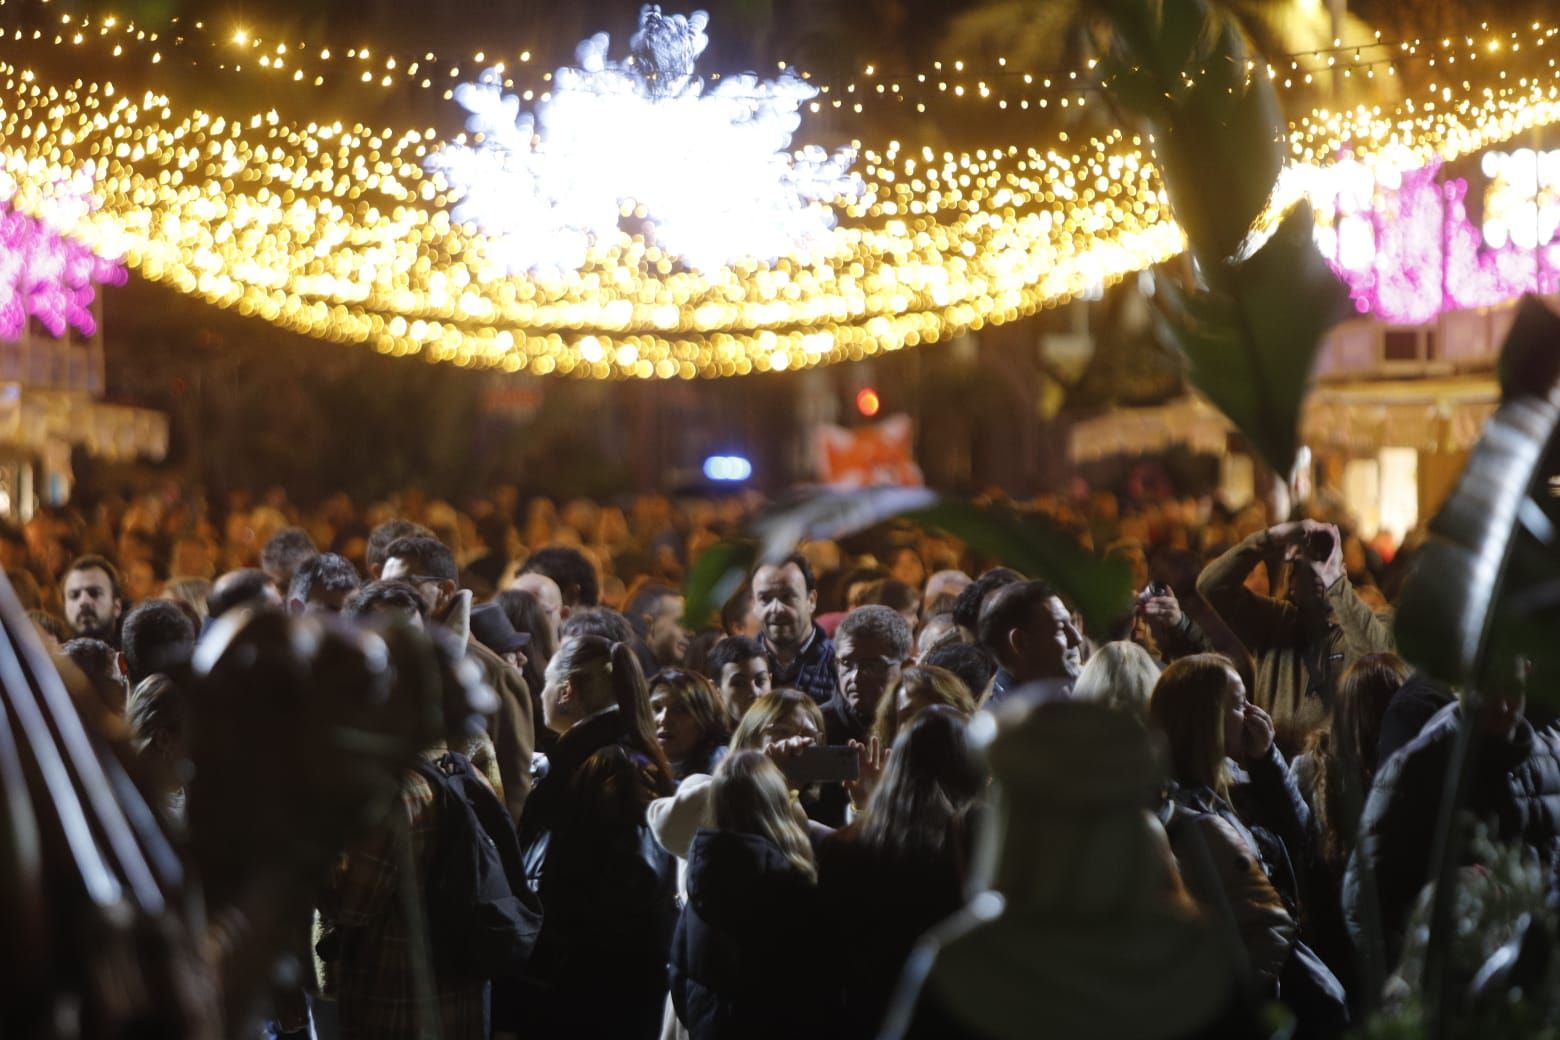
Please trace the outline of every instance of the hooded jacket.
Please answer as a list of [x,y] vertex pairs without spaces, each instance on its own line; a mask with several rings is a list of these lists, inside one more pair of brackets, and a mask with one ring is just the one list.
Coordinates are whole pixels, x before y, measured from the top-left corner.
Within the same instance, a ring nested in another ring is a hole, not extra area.
[[826,994],[829,980],[797,974],[802,967],[816,958],[819,920],[815,885],[767,839],[754,835],[700,829],[689,850],[688,901],[679,920],[672,945],[671,993],[674,1007],[693,1040],[780,1040],[828,1036],[837,1015]]

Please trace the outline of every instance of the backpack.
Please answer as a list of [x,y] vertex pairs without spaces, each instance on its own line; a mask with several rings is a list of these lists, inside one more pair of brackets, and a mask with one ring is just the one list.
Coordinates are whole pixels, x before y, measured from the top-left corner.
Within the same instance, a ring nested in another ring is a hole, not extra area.
[[513,820],[492,790],[479,778],[466,756],[449,751],[436,762],[417,761],[415,768],[434,790],[438,816],[437,838],[425,887],[428,932],[435,971],[442,977],[491,979],[517,976],[530,956],[541,927],[540,904],[525,884],[520,847]]

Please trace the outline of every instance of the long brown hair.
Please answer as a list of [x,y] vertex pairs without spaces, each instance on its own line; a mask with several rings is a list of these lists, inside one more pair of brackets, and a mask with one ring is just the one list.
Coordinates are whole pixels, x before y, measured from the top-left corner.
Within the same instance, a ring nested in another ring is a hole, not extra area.
[[1323,862],[1337,868],[1345,864],[1354,846],[1359,817],[1378,765],[1377,752],[1382,720],[1392,697],[1408,679],[1410,670],[1406,662],[1391,652],[1365,655],[1350,665],[1339,681],[1330,727],[1314,734],[1308,744],[1316,774],[1312,797]]
[[693,671],[675,668],[666,668],[657,672],[650,680],[650,697],[654,696],[656,690],[664,689],[684,705],[702,732],[695,755],[706,756],[716,748],[726,744],[729,738],[724,707],[718,694],[708,679]]
[[625,643],[613,643],[599,636],[585,635],[566,639],[553,661],[560,678],[571,678],[580,685],[582,701],[589,711],[598,711],[615,704],[619,710],[626,733],[624,744],[648,759],[653,769],[658,772],[657,785],[668,794],[673,787],[673,772],[658,741],[645,678],[632,647]]
[[1149,719],[1168,739],[1174,779],[1184,786],[1212,788],[1222,796],[1227,794],[1229,782],[1225,748],[1225,696],[1235,667],[1228,659],[1219,654],[1198,654],[1175,661],[1161,676],[1149,701]]

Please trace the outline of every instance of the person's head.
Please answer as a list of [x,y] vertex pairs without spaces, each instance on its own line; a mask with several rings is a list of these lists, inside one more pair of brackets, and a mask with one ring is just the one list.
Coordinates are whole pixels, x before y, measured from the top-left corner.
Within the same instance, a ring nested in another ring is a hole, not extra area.
[[81,556],[71,563],[64,574],[61,590],[66,620],[75,636],[97,638],[112,643],[122,611],[122,602],[118,572],[103,556]]
[[1509,741],[1514,737],[1525,715],[1527,690],[1533,669],[1532,661],[1529,657],[1508,655],[1492,668],[1487,678],[1480,684],[1478,701],[1473,705],[1476,728],[1483,735]]
[[963,590],[973,584],[973,580],[961,570],[943,570],[934,573],[927,579],[922,598],[923,615],[928,616],[933,612],[933,606],[946,598],[955,600]]
[[892,696],[883,698],[878,707],[872,733],[884,748],[891,747],[898,734],[922,711],[929,707],[940,706],[950,708],[968,717],[976,711],[976,701],[964,683],[957,675],[943,668],[917,665],[905,668]]
[[1160,670],[1149,653],[1142,647],[1132,641],[1114,641],[1099,647],[1082,668],[1072,694],[1078,699],[1093,701],[1123,712],[1143,723],[1147,722],[1149,701],[1160,678]]
[[813,615],[817,605],[817,588],[811,569],[805,558],[799,554],[794,554],[777,564],[760,566],[752,576],[753,601],[761,623],[764,637],[776,650],[789,653],[797,651],[813,632]]
[[1365,655],[1350,665],[1339,679],[1330,726],[1312,734],[1307,743],[1315,771],[1315,788],[1311,800],[1320,859],[1341,870],[1355,846],[1359,815],[1375,774],[1382,721],[1393,697],[1409,679],[1410,669],[1403,660],[1390,652]]
[[951,611],[929,615],[916,636],[916,657],[921,657],[944,642],[960,641],[961,632],[953,617]]
[[958,593],[953,610],[954,619],[960,626],[973,635],[978,635],[979,621],[984,603],[996,590],[1010,584],[1022,582],[1024,577],[1016,571],[1005,567],[998,567],[987,571],[977,579],[966,586]]
[[1005,585],[993,592],[982,607],[979,622],[979,640],[1020,683],[1054,679],[1075,680],[1081,668],[1082,636],[1074,624],[1071,613],[1048,584],[1041,581],[1021,581]]
[[888,571],[890,579],[900,582],[914,590],[918,596],[927,577],[926,565],[918,551],[912,546],[903,546],[892,551],[889,556]]
[[68,624],[61,618],[49,611],[35,609],[27,612],[28,619],[40,636],[51,653],[58,651],[59,647],[75,636]]
[[566,619],[576,608],[596,606],[600,603],[600,580],[596,568],[580,550],[567,546],[549,546],[533,553],[527,560],[521,574],[540,574],[552,579],[559,591],[562,601],[561,616]]
[[550,616],[539,598],[527,591],[512,587],[498,594],[493,601],[502,609],[516,631],[528,633],[531,637],[531,643],[526,652],[528,657],[538,662],[542,669],[556,652],[558,645],[558,632],[554,624],[555,618]]
[[861,839],[870,846],[910,863],[952,854],[960,844],[959,833],[968,810],[981,796],[987,785],[987,771],[967,737],[968,714],[940,704],[922,710],[896,738],[880,781],[871,798]]
[[733,734],[730,746],[733,752],[740,750],[762,750],[773,744],[795,737],[807,737],[816,745],[824,741],[825,725],[821,711],[816,703],[804,693],[783,687],[758,698],[744,716]]
[[816,867],[803,815],[791,799],[787,782],[780,770],[761,751],[733,751],[723,760],[710,785],[710,810],[716,830],[760,837],[769,840],[807,879],[816,880]]
[[160,783],[170,790],[179,784],[171,764],[185,755],[185,736],[186,704],[181,687],[166,675],[158,674],[145,681],[135,685],[127,701],[126,717],[134,748],[143,758],[150,759],[159,767],[153,770]]
[[625,609],[625,614],[639,639],[650,652],[658,666],[665,668],[682,664],[692,635],[684,625],[684,598],[679,592],[666,585],[651,583],[642,587],[632,598]]
[[646,682],[631,645],[588,635],[567,638],[547,667],[542,702],[545,725],[561,735],[583,720],[614,709],[618,711],[633,748],[651,760],[663,784],[671,784],[672,772],[656,736]]
[[76,638],[61,644],[60,653],[71,661],[81,672],[108,711],[117,716],[124,717],[126,710],[126,693],[125,678],[120,668],[119,653],[107,643],[93,638]]
[[562,640],[589,635],[604,639],[611,643],[633,643],[635,637],[632,627],[624,616],[611,608],[599,607],[579,607],[571,612],[562,627]]
[[543,612],[551,632],[550,646],[556,647],[560,640],[564,606],[561,591],[553,578],[538,572],[519,574],[509,585],[509,590],[533,597]]
[[981,701],[997,670],[997,663],[989,651],[977,644],[951,641],[935,647],[918,662],[921,666],[945,669],[956,675],[964,684],[978,705]]
[[302,561],[294,572],[287,594],[287,609],[290,614],[339,614],[347,598],[362,585],[355,567],[345,558],[333,553],[324,553],[312,556]]
[[910,656],[912,646],[911,631],[903,616],[887,606],[868,605],[852,610],[840,623],[835,633],[836,669],[839,687],[848,705],[861,718],[872,718],[886,693],[897,686],[901,669]]
[[163,589],[163,596],[174,601],[189,606],[203,623],[209,616],[209,599],[214,583],[204,578],[186,577],[168,581]]
[[208,615],[211,619],[217,618],[240,606],[255,606],[263,608],[279,608],[282,604],[282,596],[276,585],[264,571],[256,568],[243,568],[223,574],[215,581],[207,601]]
[[530,635],[516,630],[501,606],[495,603],[483,603],[471,608],[469,622],[470,636],[505,661],[517,670],[523,671],[528,659],[527,652],[531,642]]
[[750,582],[744,582],[722,607],[720,619],[721,631],[728,636],[740,636],[756,639],[762,634],[762,623],[756,609]]
[[1339,679],[1330,730],[1333,753],[1353,762],[1366,783],[1375,773],[1382,722],[1391,699],[1408,680],[1411,670],[1403,659],[1392,653],[1376,653],[1362,656],[1350,665]]
[[722,706],[713,687],[704,676],[686,670],[672,668],[660,671],[650,680],[650,705],[656,729],[656,738],[670,762],[683,764],[683,772],[690,771],[689,764],[697,761],[701,770],[715,748],[725,744],[729,736]]
[[1226,760],[1231,750],[1238,748],[1244,726],[1246,693],[1243,681],[1228,658],[1215,654],[1202,654],[1185,657],[1171,664],[1159,678],[1149,704],[1149,715],[1154,727],[1168,739],[1173,778],[1188,787],[1210,787],[1223,792],[1229,784]]
[[154,673],[165,673],[179,668],[189,661],[196,638],[195,627],[186,613],[176,604],[168,600],[152,599],[137,605],[125,618],[122,635],[122,666],[127,680],[133,688]]
[[1123,560],[1131,570],[1132,589],[1140,591],[1148,587],[1150,576],[1148,560],[1143,543],[1136,538],[1124,537],[1110,544],[1106,549],[1104,558]]
[[708,676],[713,680],[720,694],[729,721],[734,726],[741,720],[756,699],[771,691],[771,676],[767,657],[762,646],[756,639],[739,636],[728,636],[715,644],[707,659]]
[[408,582],[417,588],[427,607],[429,618],[439,618],[455,597],[458,587],[458,573],[453,553],[441,542],[432,537],[415,536],[398,539],[386,549],[384,562],[379,575],[383,580],[399,580]]
[[281,590],[288,589],[300,565],[305,561],[316,555],[318,551],[309,535],[300,527],[285,527],[275,533],[264,545],[260,554],[260,567]]
[[857,605],[883,605],[900,613],[912,630],[919,624],[920,614],[920,597],[915,589],[895,579],[890,578],[872,584],[864,590]]
[[408,582],[396,580],[379,580],[363,586],[347,598],[341,611],[344,615],[355,620],[368,619],[383,619],[391,623],[403,624],[421,631],[426,627],[428,606],[415,585]]
[[384,565],[387,559],[389,548],[396,542],[404,538],[434,538],[433,532],[423,525],[401,518],[393,518],[375,526],[370,533],[365,550],[365,560],[370,578],[377,580],[381,578]]

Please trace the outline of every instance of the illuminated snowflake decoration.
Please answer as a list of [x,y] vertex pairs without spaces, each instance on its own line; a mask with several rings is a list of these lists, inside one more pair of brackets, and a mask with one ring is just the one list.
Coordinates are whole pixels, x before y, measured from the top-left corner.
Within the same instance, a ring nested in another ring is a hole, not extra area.
[[0,339],[15,340],[21,336],[29,319],[36,319],[52,336],[61,337],[72,327],[90,337],[97,327],[91,310],[97,284],[124,284],[127,272],[121,260],[102,258],[85,245],[62,235],[50,224],[65,221],[90,205],[90,174],[83,185],[68,185],[48,203],[52,220],[46,222],[18,211],[11,206],[16,184],[0,174]]
[[454,220],[475,224],[488,239],[491,253],[511,274],[574,271],[584,266],[593,249],[626,244],[632,234],[693,270],[709,271],[743,260],[805,255],[824,244],[836,222],[835,203],[860,196],[863,183],[849,170],[855,156],[848,148],[831,154],[816,146],[787,151],[801,121],[799,108],[818,91],[793,74],[766,81],[752,75],[727,78],[709,87],[694,74],[694,63],[707,44],[705,12],[666,16],[648,4],[624,60],[609,59],[607,34],[597,34],[578,45],[575,66],[556,70],[549,99],[524,112],[518,98],[502,91],[502,73],[494,68],[456,89],[454,98],[468,113],[466,127],[479,141],[446,145],[425,162],[443,176],[455,199]]

